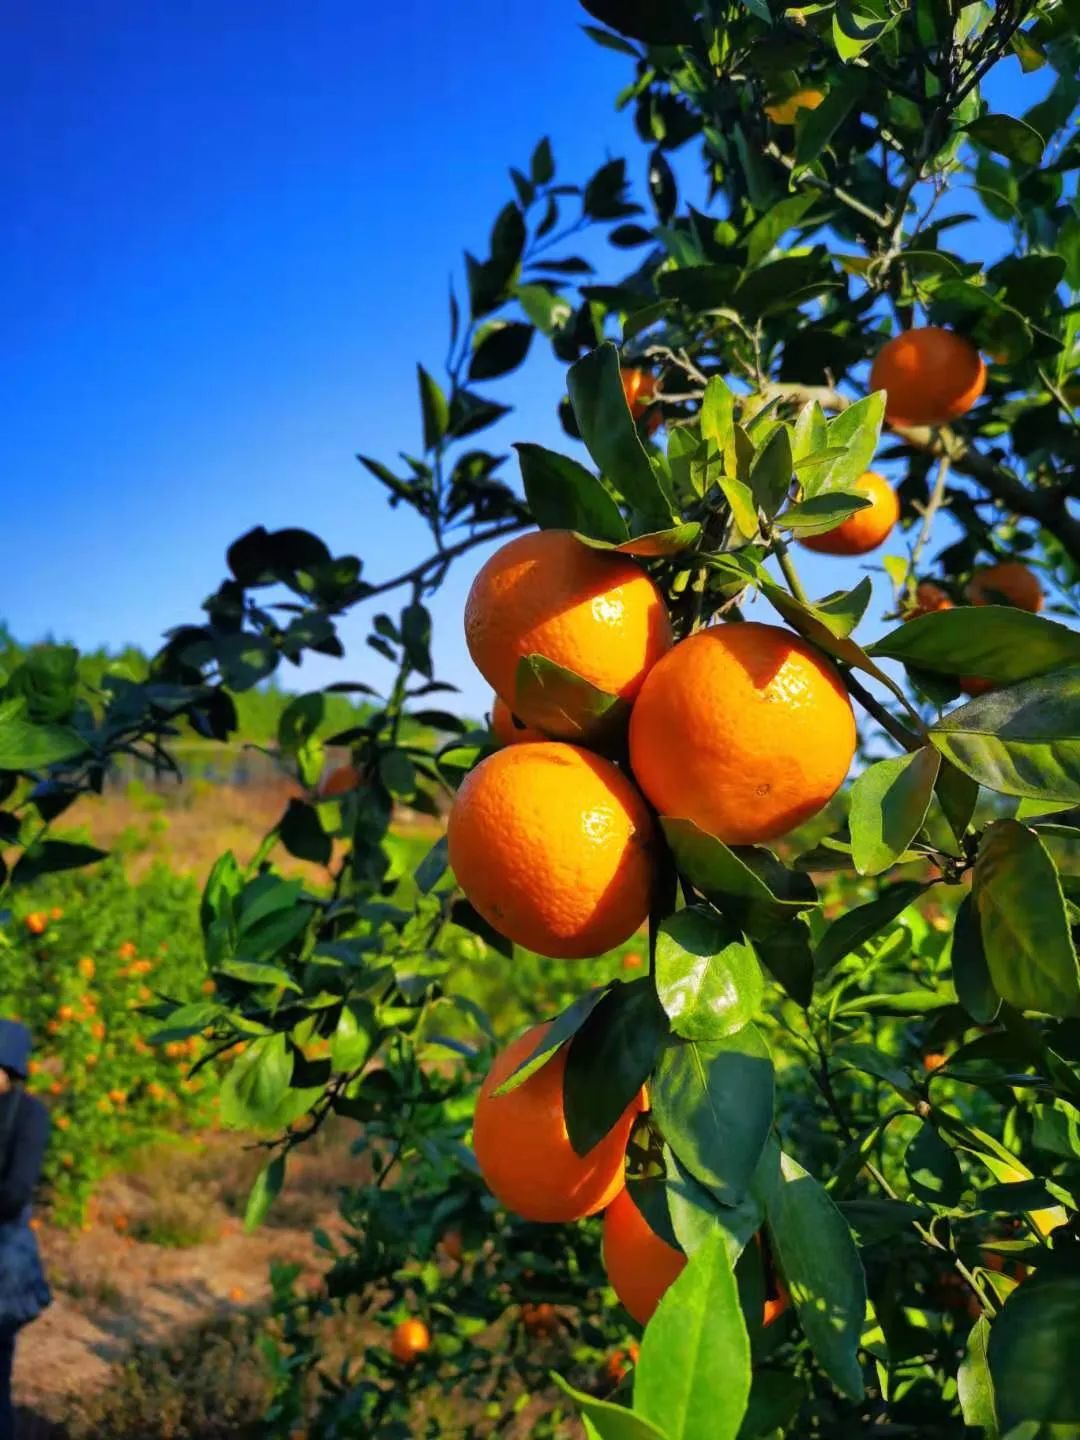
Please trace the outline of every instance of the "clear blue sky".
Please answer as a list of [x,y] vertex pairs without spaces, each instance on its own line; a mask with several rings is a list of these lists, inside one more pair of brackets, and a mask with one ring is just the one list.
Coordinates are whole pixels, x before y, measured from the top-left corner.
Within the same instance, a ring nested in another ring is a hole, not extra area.
[[[465,247],[482,250],[491,219],[510,194],[507,166],[525,167],[535,139],[549,133],[563,178],[582,180],[610,155],[629,153],[639,179],[646,154],[612,103],[629,65],[585,38],[577,0],[472,0],[465,6],[409,0],[369,16],[356,0],[192,0],[133,5],[114,0],[56,7],[20,0],[8,7],[0,66],[0,115],[6,140],[0,167],[7,219],[0,236],[7,375],[0,396],[0,453],[7,527],[1,617],[26,641],[52,633],[85,646],[132,641],[153,650],[167,626],[198,618],[200,601],[223,577],[225,546],[250,525],[307,525],[339,551],[360,553],[372,579],[419,559],[423,532],[393,511],[353,458],[358,449],[386,460],[417,444],[416,360],[438,371],[445,350],[447,281]],[[553,411],[564,386],[557,366],[539,352],[517,376],[482,388],[518,406],[497,439],[527,438],[566,448]],[[436,611],[438,669],[478,712],[489,698],[469,664],[460,632],[460,607],[474,564],[465,562],[446,589]],[[383,676],[359,618],[344,630],[350,657],[282,674],[290,685]],[[806,566],[812,589],[834,588],[817,558]]]

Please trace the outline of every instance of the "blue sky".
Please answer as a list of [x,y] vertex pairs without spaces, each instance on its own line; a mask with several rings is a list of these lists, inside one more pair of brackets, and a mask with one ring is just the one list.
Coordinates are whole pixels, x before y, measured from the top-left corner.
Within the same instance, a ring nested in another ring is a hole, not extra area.
[[[373,579],[420,559],[424,531],[393,511],[353,458],[358,450],[387,460],[417,444],[416,360],[438,372],[445,348],[447,282],[466,246],[481,251],[492,217],[510,195],[507,166],[524,167],[536,138],[550,134],[561,174],[583,180],[610,155],[628,153],[640,179],[645,153],[611,99],[627,78],[627,62],[587,40],[577,0],[543,0],[529,7],[493,0],[453,6],[410,0],[372,15],[354,0],[230,0],[130,6],[115,0],[55,8],[14,0],[0,57],[0,114],[7,139],[0,165],[9,221],[0,232],[4,333],[10,359],[0,400],[0,451],[8,535],[1,616],[22,640],[53,634],[85,646],[132,641],[152,650],[167,626],[198,618],[200,601],[223,577],[225,546],[251,524],[301,524],[323,535],[335,551],[360,553]],[[563,387],[560,369],[538,352],[518,375],[482,388],[518,407],[496,436],[567,447],[553,413]],[[478,711],[489,698],[465,655],[459,612],[476,560],[461,564],[436,605],[437,667]],[[361,643],[367,627],[359,618],[344,630],[350,656],[287,673],[288,684],[382,678],[380,661]],[[835,588],[836,578],[817,556],[804,565],[811,589]]]

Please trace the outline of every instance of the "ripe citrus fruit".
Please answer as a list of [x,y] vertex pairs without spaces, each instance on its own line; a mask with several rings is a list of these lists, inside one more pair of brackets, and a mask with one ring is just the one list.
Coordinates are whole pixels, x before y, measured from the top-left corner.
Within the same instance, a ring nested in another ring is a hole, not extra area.
[[554,1333],[558,1327],[558,1319],[553,1305],[548,1302],[533,1303],[527,1302],[522,1307],[522,1319],[526,1332],[534,1337],[548,1336]]
[[517,694],[517,666],[520,659],[534,652],[581,676],[602,690],[633,701],[648,671],[672,644],[670,624],[662,597],[648,575],[629,557],[590,549],[567,531],[545,530],[515,538],[490,557],[475,578],[465,606],[465,632],[470,655],[487,681],[524,724],[538,724],[544,717],[530,710],[530,701]]
[[493,701],[491,715],[491,732],[501,745],[541,741],[547,738],[543,733],[535,729],[517,724],[510,708],[497,694]]
[[967,596],[973,605],[1009,605],[1037,614],[1044,606],[1044,596],[1038,580],[1027,567],[1017,561],[1007,561],[977,570],[967,585]]
[[475,909],[503,935],[541,954],[562,958],[580,958],[600,954],[625,942],[648,916],[654,871],[654,826],[646,805],[631,782],[611,762],[583,749],[556,742],[512,745],[489,756],[468,775],[454,801],[448,824],[449,859],[458,882]]
[[480,1089],[475,1110],[473,1144],[482,1177],[499,1202],[525,1219],[544,1222],[569,1222],[597,1212],[609,1204],[624,1186],[624,1154],[630,1130],[641,1105],[640,1096],[628,1105],[616,1125],[583,1157],[574,1152],[567,1133],[563,1101],[563,1085],[568,1049],[563,1046],[519,1087],[499,1097],[492,1093],[536,1048],[551,1026],[547,1023],[530,1028],[498,1054]]
[[923,1055],[922,1060],[923,1068],[927,1073],[931,1073],[943,1067],[947,1062],[947,1058],[942,1052],[928,1052]]
[[651,435],[663,422],[662,412],[653,406],[657,390],[655,377],[650,373],[637,368],[624,368],[621,372],[622,385],[632,417],[637,422],[648,413],[647,430]]
[[605,1374],[609,1382],[614,1385],[619,1383],[629,1372],[632,1367],[637,1364],[639,1356],[639,1345],[635,1342],[630,1342],[626,1350],[616,1349],[609,1354],[605,1363]]
[[938,327],[930,326],[905,332],[886,342],[874,360],[870,376],[870,390],[886,390],[886,418],[891,424],[902,426],[939,425],[968,412],[982,395],[986,380],[986,367],[976,348],[961,336]]
[[905,621],[919,616],[948,610],[955,608],[952,600],[942,588],[932,582],[920,582],[916,588],[913,606],[904,617]]
[[608,1207],[604,1216],[602,1248],[604,1265],[610,1284],[626,1310],[642,1325],[647,1324],[664,1293],[682,1271],[686,1263],[686,1255],[671,1246],[651,1229],[627,1190],[623,1188]]
[[786,98],[772,101],[764,107],[765,113],[776,125],[793,125],[800,109],[813,110],[820,106],[825,96],[822,91],[811,88],[799,90]]
[[854,756],[856,729],[849,698],[832,663],[799,637],[780,627],[750,622],[722,624],[696,633],[680,643],[651,672],[632,712],[630,732],[631,763],[637,781],[660,815],[688,819],[726,843],[753,843],[783,834],[821,809],[841,785]]
[[362,782],[361,774],[353,764],[347,763],[332,770],[319,782],[318,793],[321,798],[328,799],[338,797],[358,788]]
[[414,1317],[400,1322],[395,1328],[392,1334],[389,1349],[394,1358],[402,1364],[412,1364],[418,1356],[430,1347],[431,1337],[428,1328],[424,1322]]
[[32,912],[25,917],[25,924],[28,931],[34,935],[40,935],[44,933],[47,928],[48,920],[46,916],[39,912]]
[[895,491],[885,478],[876,472],[867,471],[850,487],[854,491],[865,495],[872,501],[869,506],[852,514],[834,528],[824,533],[805,537],[801,543],[807,548],[823,554],[853,556],[868,553],[883,543],[899,519],[900,507]]

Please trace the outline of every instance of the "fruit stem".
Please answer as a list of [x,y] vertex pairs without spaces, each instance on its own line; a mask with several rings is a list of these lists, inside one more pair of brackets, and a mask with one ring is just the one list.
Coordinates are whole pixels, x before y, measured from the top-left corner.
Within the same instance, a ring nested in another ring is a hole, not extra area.
[[857,680],[852,672],[845,667],[841,667],[842,676],[849,693],[881,726],[891,737],[907,751],[913,752],[922,748],[924,741],[897,719]]
[[811,603],[802,585],[787,548],[786,543],[777,535],[773,540],[773,551],[783,574],[794,597],[808,607]]

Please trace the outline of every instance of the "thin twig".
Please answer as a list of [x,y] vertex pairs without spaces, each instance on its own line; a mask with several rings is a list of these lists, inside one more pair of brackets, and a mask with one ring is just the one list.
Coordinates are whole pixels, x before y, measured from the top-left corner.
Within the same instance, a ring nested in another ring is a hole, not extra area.
[[951,464],[950,456],[946,453],[941,456],[934,485],[927,504],[922,513],[922,522],[919,533],[911,552],[909,574],[914,576],[921,554],[930,539],[936,515],[944,500],[947,480]]

